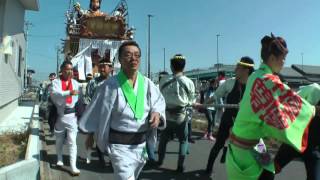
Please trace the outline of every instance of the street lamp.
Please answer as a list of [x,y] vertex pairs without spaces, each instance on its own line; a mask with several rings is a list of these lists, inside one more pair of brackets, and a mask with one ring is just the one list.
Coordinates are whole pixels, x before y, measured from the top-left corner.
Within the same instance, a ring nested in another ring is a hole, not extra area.
[[[304,72],[304,68],[303,65],[304,67],[303,61],[303,59],[304,61],[303,56],[305,54],[301,53],[301,67],[303,74]],[[302,77],[302,86],[304,83],[304,79]]]
[[56,60],[56,71],[57,77],[59,74],[59,67],[60,61],[59,63],[60,59],[59,54],[62,52],[59,46],[56,46],[56,54],[57,52],[56,57],[57,55]]
[[219,71],[219,40],[220,34],[218,34],[216,35],[217,49],[217,74]]
[[25,23],[25,34],[26,48],[25,46],[26,51],[25,64],[24,81],[24,87],[27,87],[28,86],[27,81],[28,72],[27,74],[28,66],[28,62],[27,64],[28,60],[27,62],[28,58],[27,59],[28,55],[28,47],[29,49],[28,44],[29,28],[34,26],[33,25],[31,22],[27,21]]
[[165,51],[166,53],[165,48],[163,48],[164,58],[163,60],[164,64],[164,70],[163,70],[165,73]]
[[303,60],[303,55],[305,54],[301,53],[301,56],[302,60],[301,58],[302,68],[302,72],[303,70],[303,65],[304,67]]
[[147,68],[148,68],[147,74],[149,79],[151,77],[150,64],[150,36],[151,38],[150,33],[150,25],[151,17],[155,17],[153,15],[149,14],[148,15],[148,64],[147,62],[148,66]]

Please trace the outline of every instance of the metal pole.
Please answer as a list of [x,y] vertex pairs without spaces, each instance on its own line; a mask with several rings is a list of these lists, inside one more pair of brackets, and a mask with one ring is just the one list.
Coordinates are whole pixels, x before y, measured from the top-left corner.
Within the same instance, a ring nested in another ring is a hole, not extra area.
[[163,48],[164,54],[164,61],[163,59],[164,63],[164,72],[165,70],[165,48]]
[[151,36],[150,25],[151,17],[153,17],[153,15],[148,14],[148,72],[147,70],[148,74],[147,73],[149,79],[151,77],[151,73],[150,68],[151,70],[150,64],[151,66],[150,61],[150,48],[151,50],[150,46]]
[[59,46],[56,46],[57,55],[56,53],[57,56],[56,59],[57,57],[56,62],[56,73],[58,77],[59,75]]
[[[301,65],[302,67],[301,68],[303,73],[304,73],[304,69],[303,71],[304,68],[303,65],[304,67],[303,62],[303,55],[305,54],[301,53]],[[304,83],[304,79],[302,77],[302,86]]]
[[[69,5],[68,10],[72,9],[71,8],[71,4],[72,2],[71,1],[73,0],[69,0]],[[73,3],[73,5],[74,5],[74,4]]]
[[220,34],[218,34],[216,35],[217,39],[216,37],[217,45],[217,74],[219,71],[219,38]]
[[303,61],[303,59],[304,61],[303,56],[305,54],[301,53],[302,63],[302,72],[304,68],[304,66],[303,68],[304,64]]
[[25,52],[26,50],[25,65],[25,70],[24,83],[24,87],[27,87],[28,86],[27,81],[28,83],[28,74],[27,72],[28,68],[27,57],[28,53],[27,55],[28,49],[28,37],[29,27],[31,27],[34,25],[28,21],[25,22],[26,32],[25,36],[26,42],[26,48]]
[[[148,74],[148,50],[149,52],[148,47],[148,41],[146,41],[147,45],[146,43],[145,50],[146,50],[145,53],[146,51],[145,56],[145,69],[144,69],[146,77]],[[148,32],[146,32],[146,39],[148,39]]]

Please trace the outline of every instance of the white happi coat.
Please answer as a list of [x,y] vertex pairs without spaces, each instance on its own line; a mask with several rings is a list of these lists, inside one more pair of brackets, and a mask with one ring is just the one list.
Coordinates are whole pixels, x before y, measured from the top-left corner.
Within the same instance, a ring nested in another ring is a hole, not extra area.
[[[147,137],[148,143],[155,145],[156,141],[156,129],[151,129],[149,126],[149,115],[153,112],[158,112],[162,121],[160,129],[164,129],[166,127],[165,112],[165,101],[159,90],[151,80],[145,77],[144,78],[144,113],[142,119],[137,121],[134,117],[134,113],[127,102],[117,80],[117,76],[113,76],[104,82],[99,88],[93,99],[85,111],[80,120],[79,127],[83,132],[95,132],[97,136],[97,145],[101,150],[105,150],[110,153],[109,144],[109,133],[110,127],[118,131],[125,132],[141,132],[148,131]],[[139,83],[135,83],[135,92]]]
[[[75,108],[75,104],[77,103],[78,99],[78,95],[72,95],[72,102],[69,104],[66,103],[67,96],[70,96],[70,90],[62,90],[62,83],[60,79],[55,79],[52,83],[52,87],[51,98],[57,109],[58,117],[57,121],[55,125],[56,146],[57,160],[58,162],[62,162],[63,147],[65,135],[67,135],[69,149],[70,161],[70,165],[73,172],[75,170],[80,171],[76,169],[77,150],[76,139],[78,130],[77,119],[74,112],[66,114],[64,112],[66,108]],[[71,82],[72,86],[72,90],[79,90],[79,86],[78,82],[72,79]]]
[[[72,103],[70,104],[66,104],[66,99],[69,94],[70,96],[70,92],[69,90],[65,91],[62,90],[62,83],[60,79],[56,79],[52,81],[52,89],[51,94],[50,94],[53,101],[57,108],[57,110],[59,117],[65,116],[64,115],[64,111],[65,107],[72,108],[74,108],[78,100],[78,95],[76,95],[72,96]],[[73,79],[72,80],[72,86],[73,90],[79,90],[79,85],[77,81]]]

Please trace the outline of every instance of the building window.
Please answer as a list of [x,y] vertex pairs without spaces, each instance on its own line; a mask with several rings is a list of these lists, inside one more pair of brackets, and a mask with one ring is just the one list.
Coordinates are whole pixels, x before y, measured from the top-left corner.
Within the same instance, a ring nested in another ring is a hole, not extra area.
[[19,50],[18,59],[19,57],[18,62],[18,76],[21,77],[21,67],[23,59],[22,56],[22,50],[20,46],[19,48]]

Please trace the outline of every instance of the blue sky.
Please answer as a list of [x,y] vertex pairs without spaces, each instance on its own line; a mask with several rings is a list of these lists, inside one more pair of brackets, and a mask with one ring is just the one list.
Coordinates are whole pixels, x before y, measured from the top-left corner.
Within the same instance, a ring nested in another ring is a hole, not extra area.
[[[183,53],[187,59],[186,69],[204,68],[212,66],[216,61],[216,34],[221,34],[219,41],[219,61],[225,64],[233,64],[243,56],[249,56],[253,58],[258,66],[260,62],[260,41],[263,36],[271,32],[286,39],[289,51],[286,61],[286,66],[293,64],[301,64],[301,53],[303,53],[304,65],[319,65],[320,53],[320,1],[314,0],[295,1],[291,0],[271,0],[265,1],[255,0],[158,0],[127,0],[129,8],[129,24],[137,29],[135,39],[140,45],[142,49],[142,69],[144,73],[147,41],[147,14],[156,15],[151,20],[151,69],[154,73],[163,69],[163,48],[166,48],[166,69],[169,70],[169,59],[176,53]],[[56,46],[61,44],[61,39],[65,38],[65,19],[64,14],[68,8],[69,0],[40,0],[40,12],[27,12],[26,19],[35,25],[29,30],[29,46],[27,55],[29,66],[37,71],[35,76],[42,79],[47,77],[48,73],[55,71],[56,63]],[[102,0],[102,11],[109,12],[114,8],[119,0]],[[87,8],[90,0],[80,0],[82,7]]]

